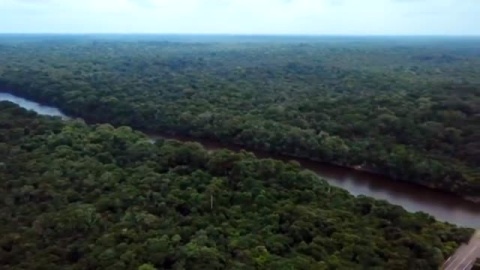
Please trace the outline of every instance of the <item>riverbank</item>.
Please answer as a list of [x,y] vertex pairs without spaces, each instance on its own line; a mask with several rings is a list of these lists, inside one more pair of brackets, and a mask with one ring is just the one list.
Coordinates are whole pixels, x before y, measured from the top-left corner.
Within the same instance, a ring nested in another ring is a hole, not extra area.
[[[253,261],[235,253],[257,254],[260,246],[262,255],[270,256],[271,268],[304,268],[323,269],[327,262],[333,268],[347,269],[368,268],[388,269],[397,268],[436,269],[453,250],[469,239],[474,230],[440,222],[425,214],[412,214],[393,204],[367,197],[354,197],[346,191],[332,186],[296,164],[257,158],[249,152],[209,151],[197,144],[166,140],[151,144],[145,134],[126,127],[113,127],[107,124],[90,126],[79,120],[63,121],[57,117],[43,117],[8,102],[0,102],[0,133],[2,138],[1,161],[5,161],[5,169],[0,169],[2,199],[7,203],[1,205],[2,231],[8,240],[3,254],[8,266],[39,265],[38,258],[51,258],[40,261],[47,268],[52,265],[72,266],[80,268],[105,268],[124,258],[127,264],[134,257],[139,259],[129,269],[164,254],[183,265],[190,260],[189,270],[198,265],[197,257],[185,252],[199,245],[209,250],[199,255],[215,261],[204,268],[222,268],[259,266],[256,254]],[[120,239],[124,245],[105,265],[104,250],[119,250],[119,241],[98,241],[98,239]],[[82,260],[71,260],[71,250],[82,250]],[[158,269],[165,268],[164,262],[154,260]],[[29,243],[46,243],[33,249]],[[359,258],[352,260],[352,250],[357,252]],[[101,263],[92,267],[92,261]],[[311,251],[322,251],[320,255]]]
[[[285,161],[294,160],[299,161],[304,164],[307,163],[317,164],[321,166],[328,166],[338,168],[342,170],[347,170],[356,172],[367,175],[370,175],[375,178],[382,179],[382,181],[391,181],[401,185],[404,184],[422,188],[436,192],[444,193],[449,195],[454,196],[478,205],[480,207],[480,195],[476,197],[474,196],[468,196],[445,189],[438,188],[426,182],[421,183],[402,180],[398,178],[394,178],[389,175],[363,165],[353,166],[349,166],[344,164],[330,163],[317,159],[297,156],[286,153],[276,153],[245,147],[241,145],[218,142],[205,138],[181,135],[169,133],[167,132],[159,134],[152,131],[143,131],[150,136],[154,137],[158,136],[164,138],[173,139],[181,141],[192,141],[199,142],[203,145],[209,148],[220,149],[224,148],[236,151],[245,150],[251,152],[260,157],[265,158],[272,158]],[[387,198],[383,198],[381,199],[390,200]]]
[[[343,141],[335,136],[326,136],[333,140],[331,144],[336,146],[332,148],[328,146],[317,148],[311,150],[300,143],[289,143],[291,135],[282,136],[288,132],[278,132],[278,141],[273,148],[268,138],[272,134],[257,134],[253,131],[242,137],[243,132],[236,131],[227,136],[221,127],[217,129],[213,126],[205,129],[200,127],[210,124],[206,123],[191,126],[189,121],[183,124],[163,121],[162,112],[158,111],[153,115],[152,109],[145,110],[141,107],[132,107],[128,102],[122,105],[122,110],[115,109],[113,105],[108,103],[91,103],[91,105],[75,102],[60,96],[49,96],[28,86],[10,85],[0,81],[0,85],[10,93],[58,107],[71,115],[79,116],[91,123],[110,123],[114,125],[126,125],[138,130],[149,133],[154,133],[162,136],[185,137],[189,140],[210,140],[216,142],[221,142],[223,148],[239,148],[254,152],[262,151],[269,155],[284,156],[291,159],[306,159],[314,161],[370,173],[392,180],[405,182],[444,192],[451,193],[475,203],[480,202],[480,189],[475,183],[477,173],[452,160],[443,159],[440,161],[433,157],[423,158],[416,154],[416,150],[400,144],[397,149],[390,148],[385,150],[380,162],[375,154],[370,153],[370,149],[358,146],[355,151],[336,151],[335,147],[342,145]],[[284,143],[288,145],[283,147],[279,145]],[[345,148],[349,149],[348,144],[344,144]],[[179,115],[181,111],[174,114]]]
[[[477,204],[465,200],[452,194],[406,182],[402,182],[370,173],[368,173],[361,169],[347,169],[343,167],[321,163],[303,158],[294,158],[287,156],[258,151],[253,151],[259,158],[271,158],[285,161],[294,160],[298,162],[301,166],[314,172],[320,177],[323,178],[333,185],[344,189],[356,196],[363,195],[379,199],[388,201],[393,204],[399,205],[411,212],[425,212],[440,220],[456,224],[460,226],[473,227],[480,227],[480,209]],[[160,137],[168,139],[173,139],[181,141],[195,141],[200,143],[208,149],[216,149],[225,148],[235,151],[239,151],[245,148],[234,145],[227,145],[214,141],[202,139],[193,139],[189,137],[167,134],[151,134],[150,132],[149,137],[156,138]],[[16,103],[23,107],[29,106],[29,101],[16,95]]]

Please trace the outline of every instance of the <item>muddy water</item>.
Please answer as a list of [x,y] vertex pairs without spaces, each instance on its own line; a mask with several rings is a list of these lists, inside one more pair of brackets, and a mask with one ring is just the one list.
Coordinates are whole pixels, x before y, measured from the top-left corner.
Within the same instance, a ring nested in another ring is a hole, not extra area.
[[[283,160],[296,160],[305,168],[314,172],[334,186],[340,187],[348,191],[354,195],[364,195],[379,199],[385,200],[393,204],[399,205],[411,212],[421,211],[430,214],[439,220],[449,222],[461,226],[476,228],[480,228],[480,205],[465,200],[452,194],[427,188],[418,185],[395,181],[386,177],[331,165],[311,161],[302,159],[298,159],[279,156],[257,151],[253,151],[258,157],[265,158],[271,158]],[[45,115],[58,116],[66,119],[69,118],[57,108],[42,105],[38,103],[16,96],[6,93],[0,93],[0,100],[7,100],[15,103],[24,108],[36,111],[37,113]],[[229,145],[222,145],[218,143],[206,140],[196,140],[189,138],[178,136],[169,136],[151,135],[152,139],[163,137],[185,141],[195,141],[201,143],[208,149],[212,149],[227,148],[234,151],[240,151],[241,147]]]

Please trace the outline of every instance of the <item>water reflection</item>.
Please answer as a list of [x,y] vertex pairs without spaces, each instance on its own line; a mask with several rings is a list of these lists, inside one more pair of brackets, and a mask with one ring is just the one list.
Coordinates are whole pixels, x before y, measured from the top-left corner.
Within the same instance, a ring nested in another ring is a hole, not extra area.
[[[421,186],[393,180],[386,177],[311,161],[303,159],[295,159],[305,168],[313,171],[333,185],[347,190],[355,196],[364,195],[379,199],[385,200],[393,204],[399,205],[411,212],[416,212],[421,211],[429,214],[440,220],[462,226],[476,228],[480,228],[480,205],[467,201],[452,194],[431,189]],[[15,103],[27,109],[33,110],[40,114],[46,115],[57,116],[67,119],[69,118],[56,108],[42,105],[7,93],[0,93],[0,100],[7,100]],[[195,140],[211,150],[222,148],[227,148],[233,151],[241,151],[242,147],[230,145],[223,145],[219,143],[208,140]],[[259,151],[254,151],[257,157],[264,158],[272,158],[287,161],[293,159],[288,157],[275,155]],[[174,139],[182,141],[194,141],[190,138],[181,136],[167,136],[162,134],[162,136],[156,135],[150,135],[152,141],[160,137]]]
[[29,110],[32,110],[42,115],[56,116],[61,117],[64,119],[68,119],[68,117],[64,114],[57,108],[49,106],[45,106],[40,104],[36,102],[30,101],[23,98],[18,97],[9,93],[0,93],[0,101],[9,101],[19,105],[19,106]]
[[479,205],[462,199],[452,194],[400,181],[395,181],[389,178],[348,169],[331,166],[326,166],[306,161],[301,163],[303,166],[314,171],[333,185],[346,189],[353,195],[365,195],[388,201],[393,204],[400,205],[410,212],[416,212],[420,211],[428,213],[439,220],[445,221],[462,226],[480,228],[480,209]]
[[[429,214],[439,220],[466,227],[480,228],[480,205],[463,199],[455,195],[445,192],[428,188],[414,184],[394,180],[387,177],[317,162],[312,161],[305,159],[294,159],[300,163],[302,167],[311,170],[334,186],[342,188],[348,191],[354,196],[363,195],[386,201],[401,206],[409,212],[424,212]],[[227,148],[233,151],[239,151],[244,148],[238,146],[226,145],[208,140],[195,140],[203,145],[208,149],[213,150],[223,148]],[[267,153],[260,151],[253,151],[257,157],[264,158],[271,158],[286,161],[292,160],[293,158]],[[182,136],[150,135],[152,139],[161,137],[183,141],[193,141],[191,138]]]

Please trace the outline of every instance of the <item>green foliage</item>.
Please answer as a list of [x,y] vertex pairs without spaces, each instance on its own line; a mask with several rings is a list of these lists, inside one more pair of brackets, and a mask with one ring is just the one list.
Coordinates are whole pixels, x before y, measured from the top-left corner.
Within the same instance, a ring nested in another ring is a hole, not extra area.
[[[399,179],[478,198],[480,191],[480,148],[479,107],[480,63],[478,39],[422,39],[314,38],[305,40],[292,38],[271,42],[267,37],[252,43],[190,43],[160,42],[157,36],[134,42],[127,38],[47,38],[11,38],[1,38],[0,63],[0,86],[15,93],[54,105],[71,114],[95,122],[128,125],[145,131],[183,135],[238,145],[250,149],[307,158],[375,172]],[[133,158],[150,158],[143,153],[144,144],[130,147]],[[107,155],[100,158],[107,163],[112,157]],[[97,151],[95,143],[88,147],[93,152]]]
[[297,269],[437,269],[444,259],[453,253],[458,245],[468,239],[472,231],[436,221],[425,214],[411,214],[397,206],[362,196],[356,198],[341,189],[331,187],[312,173],[300,169],[298,165],[271,160],[261,160],[246,152],[235,153],[225,150],[209,152],[198,145],[167,140],[152,144],[146,136],[125,127],[115,128],[109,125],[89,126],[83,123],[36,116],[7,102],[0,102],[0,125],[1,151],[9,154],[0,156],[3,166],[0,172],[0,264],[3,269]]
[[141,265],[138,269],[139,270],[154,270],[158,269],[156,268],[151,264],[145,264]]

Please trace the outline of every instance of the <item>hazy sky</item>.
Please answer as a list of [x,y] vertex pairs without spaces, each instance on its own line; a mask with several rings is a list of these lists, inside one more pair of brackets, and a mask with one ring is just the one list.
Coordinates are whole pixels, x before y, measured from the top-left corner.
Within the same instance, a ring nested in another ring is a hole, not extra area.
[[378,35],[480,35],[480,0],[0,0],[0,32],[5,33],[217,33],[252,34],[279,34]]

